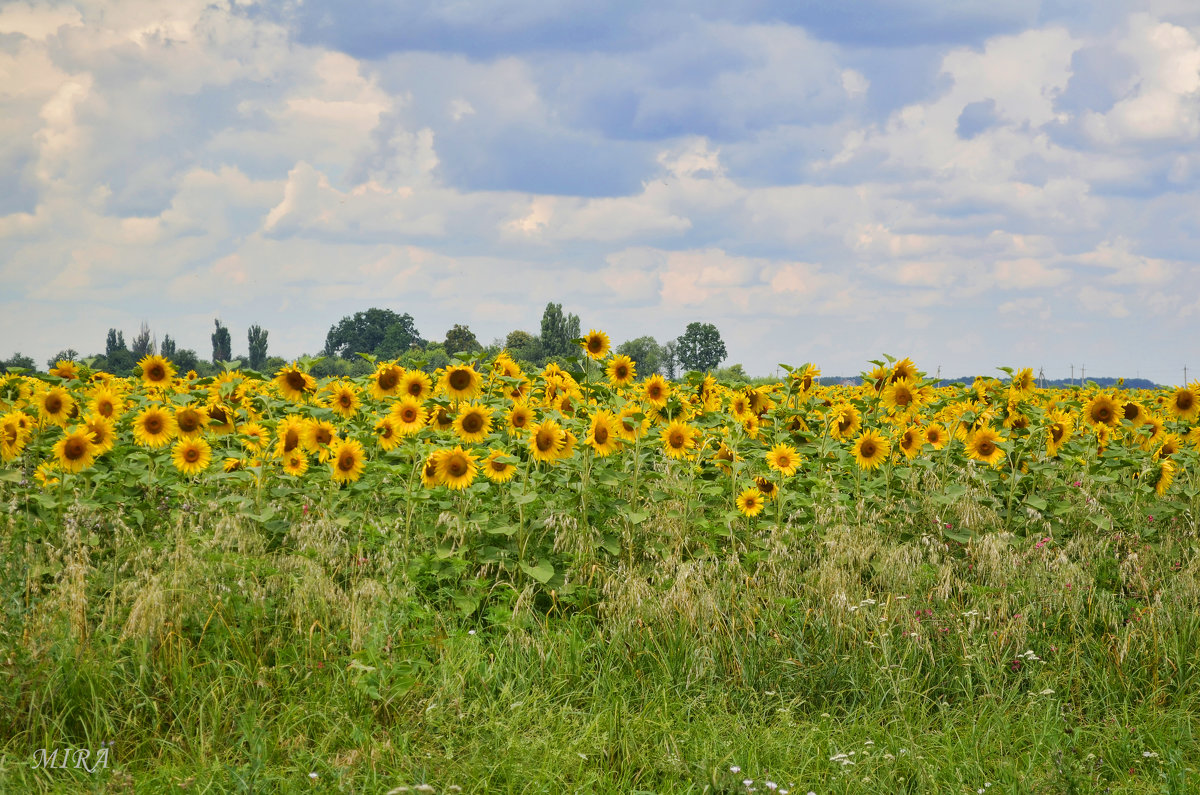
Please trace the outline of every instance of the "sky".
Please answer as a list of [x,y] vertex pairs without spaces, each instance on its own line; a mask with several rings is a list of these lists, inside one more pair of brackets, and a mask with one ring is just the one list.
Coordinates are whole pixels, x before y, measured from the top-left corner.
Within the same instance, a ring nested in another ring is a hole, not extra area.
[[927,372],[956,376],[1026,365],[1047,375],[1140,376],[1170,385],[1200,367],[1200,5],[1193,0],[859,0],[853,3],[543,0],[288,1],[212,0],[0,1],[0,359],[17,350],[43,363],[58,350],[102,351],[108,327],[133,336],[142,322],[208,357],[214,317],[229,327],[239,353],[252,323],[268,329],[271,355],[316,353],[339,318],[374,306],[411,314],[423,337],[439,340],[453,324],[466,323],[485,344],[518,328],[536,333],[548,301],[618,342],[647,334],[665,342],[697,320],[718,326],[732,362],[762,376],[784,363],[814,362],[827,373],[856,374],[883,353],[911,357]]

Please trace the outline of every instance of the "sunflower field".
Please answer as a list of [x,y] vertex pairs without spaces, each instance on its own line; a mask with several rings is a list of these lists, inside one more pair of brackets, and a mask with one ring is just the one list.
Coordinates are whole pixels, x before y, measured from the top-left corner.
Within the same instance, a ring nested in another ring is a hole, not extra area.
[[[887,541],[939,557],[919,567],[928,593],[937,592],[936,565],[980,565],[976,551],[1004,544],[1109,544],[1113,538],[1196,538],[1200,511],[1200,382],[1160,390],[1039,389],[1029,368],[941,387],[907,358],[884,357],[853,384],[823,384],[817,366],[785,367],[786,378],[763,385],[723,384],[700,372],[673,383],[656,374],[641,379],[631,358],[612,354],[606,333],[590,331],[567,363],[527,373],[505,354],[484,362],[464,355],[434,373],[377,360],[370,376],[318,380],[309,373],[316,360],[301,358],[272,375],[234,369],[204,380],[153,354],[140,361],[140,377],[118,378],[63,360],[47,375],[17,372],[0,378],[0,493],[9,518],[8,551],[55,548],[38,567],[8,570],[26,607],[79,579],[76,607],[56,602],[74,644],[106,624],[122,644],[137,636],[178,663],[211,641],[222,606],[241,605],[247,627],[267,608],[250,604],[257,587],[291,566],[289,643],[305,644],[310,666],[314,636],[334,631],[328,601],[294,582],[315,550],[337,550],[311,578],[336,593],[381,596],[398,582],[443,621],[501,623],[525,609],[542,616],[593,615],[612,609],[617,588],[639,605],[662,580],[678,583],[679,571],[731,565],[727,599],[765,579],[791,577],[778,567],[779,556]],[[370,622],[351,610],[334,645],[350,660],[344,684],[380,719],[429,679],[433,651],[397,655],[406,644],[445,643],[447,628],[374,638]],[[189,533],[200,539],[231,520],[256,540],[242,545],[261,557],[247,571],[230,556],[237,545],[180,559]],[[226,580],[165,588],[166,572],[219,564]],[[142,594],[117,610],[118,579],[137,560],[146,570]],[[829,595],[844,601],[857,587],[875,605],[872,582],[890,575],[876,563],[869,573]],[[787,615],[805,614],[796,592],[769,603]],[[113,581],[84,586],[80,565]],[[129,558],[104,566],[118,537]],[[197,613],[187,616],[167,608],[189,598]],[[1124,571],[1103,569],[1095,581],[1122,580]],[[28,690],[5,706],[31,710]],[[1118,602],[1138,595],[1124,586],[1114,590]],[[974,567],[956,573],[967,583]],[[204,602],[205,588],[222,590]]]

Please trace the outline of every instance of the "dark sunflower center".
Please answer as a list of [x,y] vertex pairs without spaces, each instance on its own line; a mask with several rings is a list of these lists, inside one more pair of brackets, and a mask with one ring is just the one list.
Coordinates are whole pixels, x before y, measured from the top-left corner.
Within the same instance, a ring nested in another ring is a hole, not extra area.
[[315,439],[319,445],[326,445],[332,440],[332,435],[327,428],[319,427],[315,433]]
[[76,438],[70,438],[64,446],[64,456],[68,459],[73,461],[84,457],[87,450],[87,445],[83,440]]
[[983,440],[978,444],[978,450],[981,456],[988,457],[996,450],[995,446],[991,441]]
[[462,428],[466,433],[473,434],[480,432],[484,424],[482,415],[472,412],[464,416],[462,422]]
[[1133,421],[1140,416],[1140,409],[1138,405],[1133,403],[1129,403],[1125,405],[1123,413],[1124,419]]
[[528,416],[523,412],[516,412],[512,415],[511,422],[514,427],[519,428],[525,427],[528,421]]
[[386,370],[378,377],[378,384],[381,389],[387,391],[395,388],[399,380],[398,374],[393,370]]
[[44,405],[48,413],[53,414],[57,414],[62,410],[63,404],[62,399],[56,395],[51,395],[46,398]]
[[193,411],[184,411],[177,418],[177,422],[181,431],[190,432],[196,430],[199,426],[200,419],[198,414]]
[[660,386],[655,385],[650,387],[647,391],[647,393],[650,399],[656,400],[660,398],[662,394],[662,390]]
[[342,453],[338,460],[338,467],[340,471],[345,472],[351,471],[355,468],[356,458],[352,452],[347,451]]
[[415,421],[417,417],[417,413],[415,409],[411,407],[405,407],[401,412],[402,419],[407,423],[411,423]]
[[1053,441],[1058,442],[1062,439],[1065,431],[1063,425],[1059,423],[1056,423],[1050,427],[1050,431]]
[[488,464],[493,472],[502,473],[507,471],[508,465],[498,460],[493,460]]
[[299,443],[299,433],[294,429],[288,429],[284,438],[284,452],[290,452],[296,448]]
[[846,432],[853,424],[852,418],[847,415],[842,415],[838,422],[838,427],[841,432]]
[[147,416],[144,422],[144,427],[147,432],[151,434],[158,434],[163,429],[163,421],[161,417],[155,414]]
[[603,349],[603,340],[594,337],[589,339],[588,344],[588,349],[590,353],[597,354]]
[[455,477],[461,477],[468,471],[468,463],[464,456],[456,455],[450,458],[447,463],[447,471],[450,476]]
[[537,433],[536,440],[537,449],[541,452],[546,452],[552,449],[555,445],[555,436],[552,431],[543,429]]
[[423,390],[422,384],[418,381],[411,381],[408,386],[407,391],[411,396],[418,397],[422,394]]
[[1195,405],[1195,396],[1189,391],[1183,391],[1176,396],[1176,407],[1181,410],[1186,411],[1190,410]]
[[680,431],[675,431],[670,434],[668,442],[671,447],[677,449],[683,447],[686,443],[686,435]]
[[462,391],[468,389],[471,383],[471,378],[470,373],[465,370],[454,370],[449,377],[449,384],[451,388],[457,391]]
[[860,448],[860,454],[867,459],[873,458],[877,449],[873,442],[864,442]]
[[603,426],[597,426],[594,431],[594,438],[597,444],[604,445],[609,437],[609,432],[607,428]]
[[107,400],[103,400],[97,403],[97,412],[103,416],[109,417],[114,413],[115,409],[112,403]]
[[150,381],[159,381],[165,379],[165,370],[159,363],[151,365],[146,374]]
[[296,371],[289,371],[286,377],[286,381],[289,387],[296,391],[303,391],[305,387],[305,381],[303,373]]
[[387,425],[385,424],[377,430],[381,438],[386,439],[390,439],[393,434],[393,429],[391,425]]
[[614,368],[614,373],[615,377],[619,380],[623,380],[628,377],[628,367],[623,364],[620,364]]
[[435,462],[431,461],[426,463],[423,471],[426,478],[433,479],[437,474],[437,466]]
[[907,406],[912,400],[912,395],[907,389],[897,389],[895,393],[895,401],[898,406]]
[[226,423],[227,419],[227,416],[224,410],[217,407],[215,407],[210,410],[210,415],[211,419],[222,425]]
[[351,394],[346,392],[339,394],[338,401],[343,408],[348,409],[353,405],[353,398]]
[[195,447],[188,447],[184,453],[184,460],[189,463],[196,463],[200,458],[201,453],[199,449]]

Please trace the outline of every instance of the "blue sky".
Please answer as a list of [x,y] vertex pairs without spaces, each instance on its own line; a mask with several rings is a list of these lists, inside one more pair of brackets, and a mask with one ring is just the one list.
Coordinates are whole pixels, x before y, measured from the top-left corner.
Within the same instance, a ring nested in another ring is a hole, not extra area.
[[0,359],[17,350],[42,360],[63,348],[100,351],[109,326],[134,334],[142,321],[207,356],[213,317],[229,325],[238,351],[252,322],[268,328],[273,355],[317,352],[331,323],[373,305],[411,313],[424,337],[438,339],[455,323],[467,323],[485,343],[518,328],[536,332],[543,307],[554,300],[615,339],[677,336],[692,320],[717,324],[733,361],[764,375],[779,362],[816,362],[828,373],[855,373],[883,351],[956,376],[1006,365],[1045,368],[1046,374],[1140,375],[1168,384],[1200,369],[1200,6],[1190,0],[1140,2],[867,0],[855,3],[579,2],[303,2],[100,0],[93,2],[0,2]]

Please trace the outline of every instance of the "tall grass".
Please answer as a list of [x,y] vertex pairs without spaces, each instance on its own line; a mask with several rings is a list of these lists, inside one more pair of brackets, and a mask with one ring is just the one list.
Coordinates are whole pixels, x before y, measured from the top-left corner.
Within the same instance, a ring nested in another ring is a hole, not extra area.
[[[818,510],[815,522],[772,521],[720,554],[692,554],[678,505],[665,504],[628,533],[621,555],[606,554],[564,515],[549,523],[574,566],[569,578],[594,596],[564,604],[540,586],[498,585],[485,570],[459,567],[451,591],[414,574],[415,549],[398,516],[378,510],[361,526],[342,527],[320,503],[304,514],[284,505],[291,526],[283,538],[214,504],[165,513],[142,529],[75,505],[52,527],[11,511],[0,535],[0,664],[0,792],[747,792],[987,792],[1199,792],[1200,570],[1195,529],[1182,520],[1149,534],[1146,516],[1118,516],[1112,532],[1085,529],[1063,538],[1007,533],[966,498],[954,507],[881,514],[856,505]],[[37,748],[100,748],[111,742],[110,765],[99,771],[32,768]],[[934,514],[986,530],[964,545],[933,531]],[[479,599],[454,599],[467,586]],[[478,531],[456,523],[447,534]]]

